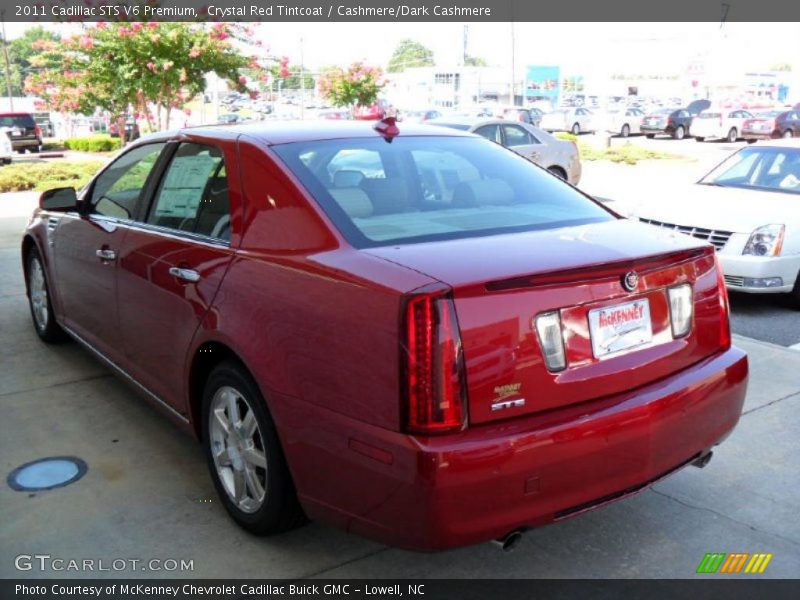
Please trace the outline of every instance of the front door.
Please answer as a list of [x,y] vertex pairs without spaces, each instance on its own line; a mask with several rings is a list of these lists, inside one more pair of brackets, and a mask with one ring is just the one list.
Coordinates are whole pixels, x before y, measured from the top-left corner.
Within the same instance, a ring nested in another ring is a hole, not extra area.
[[128,369],[136,379],[179,413],[187,413],[185,388],[187,355],[193,337],[209,309],[233,255],[231,244],[231,212],[229,180],[238,198],[237,177],[228,177],[226,165],[235,165],[235,145],[226,141],[225,151],[216,145],[183,141],[177,148],[167,167],[145,219],[129,226],[121,251],[118,283],[120,322]]
[[52,241],[55,259],[54,263],[62,316],[66,326],[114,362],[120,362],[122,346],[118,325],[116,279],[119,254],[127,231],[125,224],[131,222],[142,202],[147,180],[165,144],[155,143],[135,148],[116,159],[97,177],[84,197],[86,205],[81,214],[69,213],[61,217]]
[[535,163],[540,164],[542,157],[542,144],[537,140],[525,129],[519,125],[503,124],[502,129],[505,146]]

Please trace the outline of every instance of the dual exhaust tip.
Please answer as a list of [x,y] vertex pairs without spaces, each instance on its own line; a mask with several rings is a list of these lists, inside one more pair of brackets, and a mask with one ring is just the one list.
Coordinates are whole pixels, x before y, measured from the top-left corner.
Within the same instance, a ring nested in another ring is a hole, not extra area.
[[[504,536],[494,540],[491,543],[502,550],[504,552],[511,552],[517,547],[521,540],[524,532],[524,530],[513,530]],[[691,464],[694,466],[700,468],[704,468],[711,460],[714,453],[710,451],[695,459]]]

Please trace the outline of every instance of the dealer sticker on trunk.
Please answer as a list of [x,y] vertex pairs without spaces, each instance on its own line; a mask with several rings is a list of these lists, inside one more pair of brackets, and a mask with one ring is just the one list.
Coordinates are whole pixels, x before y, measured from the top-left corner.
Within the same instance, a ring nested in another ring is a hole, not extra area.
[[588,314],[589,318],[590,332],[594,356],[600,358],[652,342],[652,326],[648,299],[642,299],[627,303],[591,310]]

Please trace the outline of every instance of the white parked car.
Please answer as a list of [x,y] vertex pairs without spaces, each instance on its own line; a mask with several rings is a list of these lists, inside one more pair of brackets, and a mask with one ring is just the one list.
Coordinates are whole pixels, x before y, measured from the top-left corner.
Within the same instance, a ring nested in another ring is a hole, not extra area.
[[734,153],[688,190],[673,189],[656,191],[645,206],[640,206],[635,212],[641,221],[708,241],[716,247],[727,287],[732,290],[755,293],[790,293],[794,305],[800,309],[800,139],[786,139],[754,143]]
[[535,163],[574,185],[578,184],[582,170],[577,146],[571,141],[559,140],[546,132],[529,124],[501,119],[483,119],[450,116],[428,121],[427,124],[442,126],[474,133],[504,146]]
[[640,127],[645,114],[645,112],[639,108],[632,107],[610,112],[606,114],[605,128],[609,133],[623,137],[628,137],[629,135],[641,133]]
[[595,119],[595,115],[591,110],[581,107],[574,108],[560,108],[543,115],[540,122],[540,128],[548,132],[559,131],[563,131],[578,135],[583,132],[592,132],[596,130]]
[[9,136],[9,132],[11,129],[7,127],[2,127],[0,130],[0,162],[5,165],[12,163],[13,150],[12,143]]
[[719,109],[711,108],[702,112],[695,117],[691,125],[691,133],[699,143],[708,139],[724,139],[730,142],[734,142],[742,136],[744,121],[754,117],[751,113],[743,109]]

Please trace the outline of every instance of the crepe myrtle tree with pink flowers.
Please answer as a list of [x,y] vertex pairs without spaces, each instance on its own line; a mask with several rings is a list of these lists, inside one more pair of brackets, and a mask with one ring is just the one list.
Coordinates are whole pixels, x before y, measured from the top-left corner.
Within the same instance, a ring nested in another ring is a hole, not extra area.
[[145,117],[152,131],[169,127],[171,111],[183,108],[186,103],[205,89],[205,74],[213,72],[240,91],[246,91],[249,78],[242,73],[246,69],[253,77],[270,68],[258,56],[258,49],[249,57],[243,50],[253,48],[253,31],[251,26],[230,23],[128,22],[105,23],[101,22],[57,43],[44,44],[41,53],[34,58],[39,69],[26,79],[26,91],[44,98],[52,109],[90,114],[99,108],[109,111],[113,117],[123,120],[132,106],[137,117]]
[[348,108],[353,116],[356,107],[369,107],[377,101],[379,93],[386,83],[381,68],[369,66],[361,62],[355,62],[345,69],[338,67],[331,67],[323,70],[318,83],[321,94],[334,106]]

